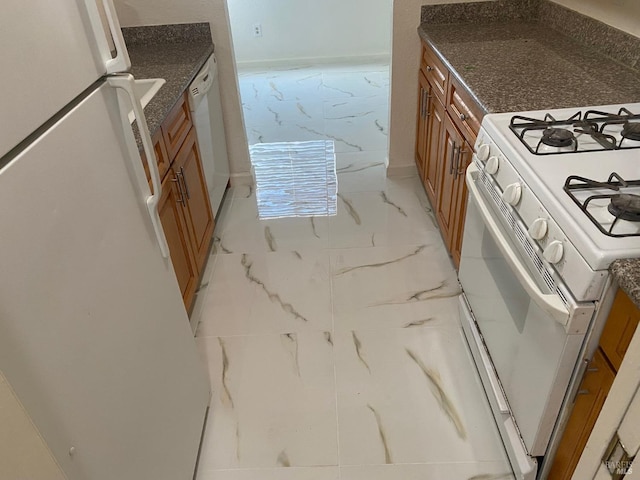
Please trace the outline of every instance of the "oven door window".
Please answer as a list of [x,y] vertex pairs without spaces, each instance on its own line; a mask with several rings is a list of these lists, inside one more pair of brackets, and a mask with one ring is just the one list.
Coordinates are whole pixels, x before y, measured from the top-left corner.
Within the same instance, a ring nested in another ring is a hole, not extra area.
[[[533,300],[497,242],[506,240],[510,243],[507,247],[518,253],[516,245],[509,239],[509,235],[503,225],[496,219],[494,226],[500,230],[497,235],[487,227],[477,204],[478,198],[470,191],[459,276],[465,295],[495,368],[515,419],[529,452],[534,455],[542,455],[548,441],[548,428],[540,428],[543,423],[556,421],[557,409],[549,411],[550,397],[558,395],[558,373],[562,364],[576,359],[566,359],[566,348],[569,337],[561,324]],[[550,295],[554,293],[526,267],[527,263],[520,255],[518,261],[543,294]],[[488,201],[480,194],[479,201]]]

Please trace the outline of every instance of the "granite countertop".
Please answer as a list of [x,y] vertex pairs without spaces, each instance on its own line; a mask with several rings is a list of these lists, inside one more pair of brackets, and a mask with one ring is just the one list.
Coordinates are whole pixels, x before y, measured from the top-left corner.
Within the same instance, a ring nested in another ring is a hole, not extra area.
[[621,259],[613,262],[609,268],[610,271],[620,287],[629,297],[636,306],[640,309],[640,259]]
[[[158,131],[162,122],[214,50],[208,23],[126,28],[123,31],[132,66],[130,71],[136,79],[155,78],[162,78],[167,81],[144,109],[149,130],[152,136]],[[140,149],[142,145],[136,128],[133,129]]]
[[625,66],[595,50],[581,44],[536,21],[500,21],[485,23],[442,24],[422,24],[418,30],[421,38],[431,45],[459,80],[464,84],[487,113],[549,109],[554,108],[624,103],[640,101],[640,77],[637,71]]

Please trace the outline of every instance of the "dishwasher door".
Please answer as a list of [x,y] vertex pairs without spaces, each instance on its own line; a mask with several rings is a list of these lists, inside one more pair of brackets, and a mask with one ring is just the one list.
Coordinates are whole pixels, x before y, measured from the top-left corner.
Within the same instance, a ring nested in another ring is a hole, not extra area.
[[212,209],[215,215],[219,208],[225,191],[229,181],[229,165],[219,87],[216,57],[212,54],[193,81],[189,88],[189,104],[194,122]]

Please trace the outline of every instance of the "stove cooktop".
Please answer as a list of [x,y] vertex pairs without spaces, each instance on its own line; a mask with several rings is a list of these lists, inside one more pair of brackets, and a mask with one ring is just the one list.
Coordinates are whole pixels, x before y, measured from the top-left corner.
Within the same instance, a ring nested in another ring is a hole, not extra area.
[[[613,259],[640,257],[640,222],[612,213],[609,207],[614,196],[621,194],[640,195],[640,160],[640,143],[633,134],[640,124],[640,116],[625,112],[640,112],[640,103],[632,104],[517,113],[489,114],[483,119],[482,127],[521,177],[526,186],[537,198],[567,237],[594,269],[606,269]],[[556,128],[567,130],[571,135],[554,131],[544,131]],[[581,133],[591,127],[595,132],[597,123],[597,134]],[[602,186],[611,179],[613,186]],[[594,126],[585,125],[585,117]],[[559,123],[545,124],[545,120]]]

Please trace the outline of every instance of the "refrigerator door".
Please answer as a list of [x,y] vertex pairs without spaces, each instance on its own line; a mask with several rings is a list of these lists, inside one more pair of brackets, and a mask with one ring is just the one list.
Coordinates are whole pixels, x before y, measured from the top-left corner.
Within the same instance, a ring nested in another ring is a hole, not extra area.
[[[116,17],[113,13],[111,0],[105,2],[102,16],[95,0],[54,1],[48,0],[3,0],[0,18],[0,56],[4,70],[0,76],[0,102],[3,120],[0,130],[0,158],[106,73],[129,69],[128,57]],[[113,58],[106,39],[113,36],[117,55]],[[105,25],[116,33],[105,31]]]
[[76,104],[0,171],[0,367],[69,480],[142,480],[186,480],[192,478],[209,397],[209,386],[197,352],[170,259],[163,259],[145,201],[150,193],[139,156],[131,154],[132,131],[124,127],[115,89],[104,84]]

